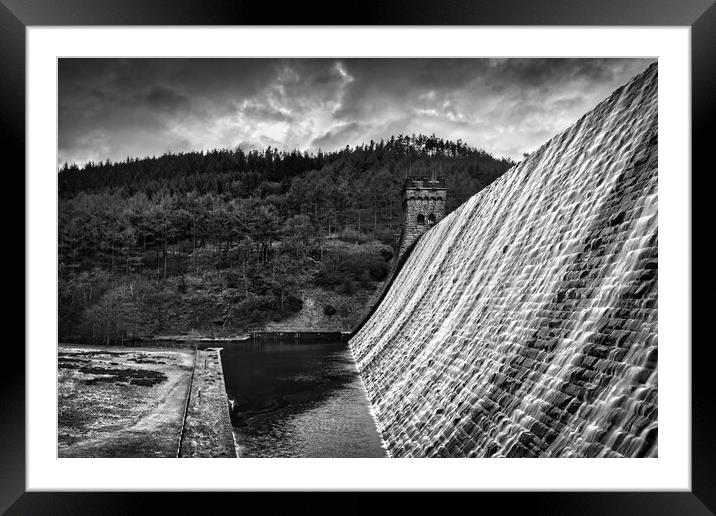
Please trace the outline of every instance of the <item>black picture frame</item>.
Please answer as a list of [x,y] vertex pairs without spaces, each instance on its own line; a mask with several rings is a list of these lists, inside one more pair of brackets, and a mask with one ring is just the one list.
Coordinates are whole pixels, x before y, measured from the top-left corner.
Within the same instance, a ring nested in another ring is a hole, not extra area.
[[[0,140],[5,150],[6,176],[14,174],[17,185],[10,196],[23,200],[25,160],[25,30],[27,26],[66,25],[454,25],[691,26],[692,120],[692,193],[694,178],[705,177],[713,167],[712,148],[715,140],[713,127],[716,90],[716,7],[713,0],[513,0],[509,1],[455,0],[449,3],[423,0],[370,2],[340,5],[334,2],[293,3],[279,6],[266,2],[242,0],[0,0]],[[498,504],[501,513],[571,514],[713,514],[716,509],[716,470],[713,389],[710,339],[697,339],[695,330],[709,320],[705,310],[711,305],[692,302],[692,491],[686,492],[490,493],[452,494],[448,505],[417,493],[410,496],[410,503],[425,508],[486,507],[485,503]],[[8,366],[0,378],[0,393],[3,416],[0,420],[0,509],[8,514],[131,514],[149,509],[153,503],[162,503],[162,512],[187,512],[196,503],[206,506],[208,495],[217,511],[224,503],[234,504],[238,496],[246,509],[260,502],[254,494],[195,494],[190,499],[187,494],[109,493],[53,493],[25,492],[25,352],[8,338],[3,355]],[[365,512],[385,503],[374,493],[352,493],[339,512]],[[712,228],[699,227],[710,220],[704,204],[698,205],[692,200],[693,234],[712,234]],[[311,512],[336,511],[322,495],[303,493],[301,505],[311,508]],[[22,255],[25,270],[24,235],[16,224],[17,236],[7,232],[16,260]],[[695,254],[692,248],[692,272],[709,254]],[[16,309],[24,311],[24,284],[21,299],[12,298]],[[16,206],[9,216],[15,221],[25,206]],[[271,495],[272,506],[286,497]]]

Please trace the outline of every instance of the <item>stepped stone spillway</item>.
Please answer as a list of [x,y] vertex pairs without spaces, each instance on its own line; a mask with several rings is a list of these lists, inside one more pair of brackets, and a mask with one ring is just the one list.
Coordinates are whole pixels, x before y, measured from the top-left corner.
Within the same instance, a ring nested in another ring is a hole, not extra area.
[[385,441],[393,457],[652,457],[657,455],[657,65],[653,65],[495,182],[477,194],[423,235],[375,313],[349,342]]

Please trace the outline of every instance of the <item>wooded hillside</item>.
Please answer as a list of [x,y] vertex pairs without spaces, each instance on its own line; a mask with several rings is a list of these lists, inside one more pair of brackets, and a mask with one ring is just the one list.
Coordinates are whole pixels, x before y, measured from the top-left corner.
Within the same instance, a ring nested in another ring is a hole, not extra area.
[[64,167],[59,172],[59,261],[60,339],[113,343],[128,337],[179,333],[234,334],[269,321],[280,321],[300,311],[307,291],[320,292],[326,318],[341,327],[357,321],[377,282],[384,280],[393,258],[392,240],[402,227],[401,188],[406,175],[428,175],[433,168],[447,179],[449,212],[505,172],[513,163],[464,144],[424,135],[401,136],[328,153],[229,150],[168,154],[158,157]]

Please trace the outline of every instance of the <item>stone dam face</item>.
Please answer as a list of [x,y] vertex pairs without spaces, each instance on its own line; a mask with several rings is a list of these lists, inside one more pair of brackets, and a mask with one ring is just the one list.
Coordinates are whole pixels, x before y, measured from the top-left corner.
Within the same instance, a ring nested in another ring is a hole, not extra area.
[[393,457],[655,457],[657,451],[657,67],[653,65],[474,197],[423,235],[377,310],[350,342],[384,439]]

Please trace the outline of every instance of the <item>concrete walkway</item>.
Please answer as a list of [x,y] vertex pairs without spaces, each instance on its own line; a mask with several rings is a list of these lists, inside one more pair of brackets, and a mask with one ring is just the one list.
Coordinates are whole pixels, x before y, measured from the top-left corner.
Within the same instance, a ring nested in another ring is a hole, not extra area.
[[179,456],[192,458],[209,457],[236,457],[236,452],[228,408],[228,404],[220,355],[220,348],[210,348],[196,351],[195,368],[180,447]]

